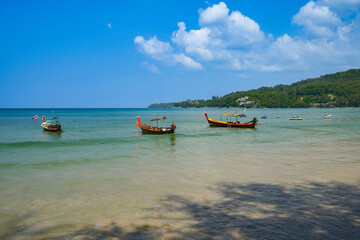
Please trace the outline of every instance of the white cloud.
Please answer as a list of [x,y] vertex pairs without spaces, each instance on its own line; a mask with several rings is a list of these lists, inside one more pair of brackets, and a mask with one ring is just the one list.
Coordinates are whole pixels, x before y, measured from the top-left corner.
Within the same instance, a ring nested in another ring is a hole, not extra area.
[[189,57],[183,54],[175,54],[173,55],[176,62],[183,64],[186,68],[199,70],[203,68],[201,64],[195,61]]
[[179,21],[178,25],[179,29],[173,33],[172,41],[180,46],[185,48],[186,53],[191,54],[189,55],[194,55],[204,60],[212,60],[214,57],[209,49],[210,45],[216,45],[218,44],[216,40],[210,36],[212,31],[208,28],[202,28],[199,30],[191,30],[187,33],[185,23]]
[[260,29],[259,25],[253,20],[243,15],[238,11],[233,11],[229,16],[229,10],[224,2],[219,3],[200,11],[199,21],[201,28],[197,30],[194,29],[186,31],[185,23],[181,22],[178,23],[178,30],[173,33],[172,40],[177,46],[185,50],[186,54],[194,57],[202,61],[225,61],[229,63],[230,68],[237,69],[242,69],[242,66],[239,60],[233,58],[232,48],[236,49],[241,48],[251,48],[255,47],[265,39],[264,34]]
[[278,56],[283,61],[297,62],[301,60],[301,56],[302,54],[306,49],[306,47],[303,41],[297,41],[292,38],[289,35],[285,34],[284,35],[276,39],[276,40],[268,49],[268,53],[270,53],[270,55]]
[[302,7],[298,13],[293,17],[293,22],[299,25],[304,26],[306,31],[311,34],[318,36],[330,37],[334,35],[333,34],[332,27],[336,27],[341,24],[341,20],[335,13],[330,10],[328,6],[323,6],[319,5],[313,1],[309,1],[306,5]]
[[340,23],[340,19],[330,10],[328,6],[322,6],[317,4],[313,1],[309,1],[305,6],[301,7],[300,11],[294,16],[294,21],[299,24],[304,25],[308,24],[307,20],[311,21],[311,23],[318,25],[337,25]]
[[229,38],[229,46],[246,46],[263,41],[264,39],[264,33],[260,29],[259,25],[253,20],[243,15],[237,11],[233,11],[229,17],[229,21],[227,27],[227,34]]
[[233,47],[248,47],[263,40],[264,40],[264,33],[260,29],[259,25],[255,21],[244,15],[238,11],[233,11],[229,16],[229,10],[224,2],[220,2],[219,4],[215,4],[211,7],[208,7],[206,10],[200,11],[199,23],[202,28],[206,27],[210,29],[214,36],[221,40],[226,46]]
[[160,74],[160,71],[156,65],[149,63],[145,61],[146,62],[142,62],[142,66],[149,70],[150,72],[158,74],[159,72]]
[[202,10],[202,9],[199,11],[200,15],[199,21],[200,25],[204,25],[213,23],[225,21],[228,16],[229,10],[224,2],[220,2],[219,4],[215,4],[211,7],[206,8],[208,9]]
[[322,5],[329,6],[333,8],[341,8],[339,9],[347,8],[351,10],[353,10],[359,7],[360,5],[360,0],[320,0],[316,3],[318,3]]
[[[272,72],[317,69],[322,68],[335,69],[339,66],[360,66],[360,18],[359,11],[354,12],[353,8],[360,5],[360,0],[344,0],[344,4],[349,7],[341,7],[346,10],[338,11],[341,0],[323,0],[315,1],[311,0],[299,9],[298,13],[293,17],[292,22],[303,27],[306,34],[302,34],[291,36],[285,33],[276,39],[269,33],[265,36],[257,22],[238,11],[231,11],[224,2],[212,5],[205,9],[199,11],[199,29],[186,29],[185,22],[179,22],[177,30],[173,32],[171,42],[163,42],[154,37],[147,40],[140,36],[135,38],[135,42],[139,47],[140,51],[166,64],[180,64],[187,68],[198,70],[203,69],[202,62],[207,62],[206,66],[224,69],[231,69],[237,71],[250,70],[255,71]],[[350,16],[346,9],[353,11]]]
[[154,59],[158,60],[170,65],[177,63],[179,63],[186,67],[186,68],[198,70],[198,69],[202,69],[202,65],[191,58],[182,54],[174,54],[173,49],[168,42],[163,42],[157,39],[155,36],[146,41],[142,36],[137,36],[133,42],[139,46],[139,51],[144,53],[148,55]]
[[358,47],[357,49],[350,45],[345,44],[339,39],[329,41],[325,38],[309,40],[297,38],[293,38],[285,34],[277,39],[263,54],[259,55],[259,62],[265,64],[278,66],[283,70],[304,70],[326,68],[333,68],[344,65],[360,65],[360,52]]
[[169,43],[160,41],[154,36],[155,37],[148,39],[150,40],[146,40],[141,36],[137,36],[134,41],[137,45],[138,43],[139,49],[140,51],[149,55],[155,59],[160,60],[166,60],[163,58],[167,58],[167,57],[173,50]]
[[278,65],[261,65],[260,68],[262,72],[278,72],[284,70]]

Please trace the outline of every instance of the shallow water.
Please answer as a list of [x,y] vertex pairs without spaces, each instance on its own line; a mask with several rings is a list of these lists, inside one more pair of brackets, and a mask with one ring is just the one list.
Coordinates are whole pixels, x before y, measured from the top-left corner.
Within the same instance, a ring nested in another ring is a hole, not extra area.
[[[241,129],[209,127],[204,116],[204,112],[217,119],[224,113],[224,109],[58,109],[52,110],[36,109],[14,110],[0,110],[0,238],[19,239],[75,238],[80,239],[113,237],[123,239],[154,238],[280,239],[332,239],[360,237],[360,192],[359,188],[360,156],[360,109],[247,109],[245,117],[239,121],[250,121],[254,116],[260,120],[256,129]],[[177,124],[176,134],[171,136],[143,135],[135,123],[138,114],[144,122],[155,117],[166,115],[170,121],[163,124],[170,125],[173,120]],[[50,116],[57,115],[63,127],[63,133],[44,132],[40,126],[40,120],[32,121],[34,114]],[[289,121],[290,116],[302,116],[303,121]],[[320,116],[332,113],[333,119],[325,120]],[[267,119],[259,118],[266,113]]]

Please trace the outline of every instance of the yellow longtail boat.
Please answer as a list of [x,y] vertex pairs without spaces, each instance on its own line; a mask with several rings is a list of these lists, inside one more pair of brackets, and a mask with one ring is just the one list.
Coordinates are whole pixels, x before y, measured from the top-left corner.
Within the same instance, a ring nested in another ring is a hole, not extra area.
[[257,119],[255,118],[253,118],[253,120],[249,122],[243,123],[237,122],[239,121],[233,122],[229,122],[214,120],[213,118],[209,118],[206,112],[205,115],[205,116],[210,126],[228,127],[246,128],[255,128],[255,127],[257,123]]

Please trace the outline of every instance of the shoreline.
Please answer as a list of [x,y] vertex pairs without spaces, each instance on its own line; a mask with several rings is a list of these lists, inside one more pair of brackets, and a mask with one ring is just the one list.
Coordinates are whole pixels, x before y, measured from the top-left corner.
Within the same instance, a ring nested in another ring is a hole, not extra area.
[[[243,107],[184,107],[177,107],[161,108],[157,108],[147,107],[147,109],[243,109]],[[323,108],[310,107],[306,108],[280,108],[282,107],[276,108],[264,107],[254,108],[250,108],[246,107],[245,109],[360,109],[360,107],[341,107]]]

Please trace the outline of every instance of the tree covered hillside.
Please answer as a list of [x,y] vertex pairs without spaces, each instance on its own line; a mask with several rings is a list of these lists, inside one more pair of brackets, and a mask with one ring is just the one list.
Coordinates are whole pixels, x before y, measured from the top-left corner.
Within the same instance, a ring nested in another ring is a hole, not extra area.
[[350,69],[350,70],[333,74],[328,74],[320,77],[303,80],[290,85],[277,85],[273,87],[260,87],[262,88],[246,91],[239,91],[228,94],[222,97],[214,97],[208,100],[188,100],[173,104],[171,106],[184,108],[191,107],[257,107],[278,108],[323,107],[360,107],[360,69]]

